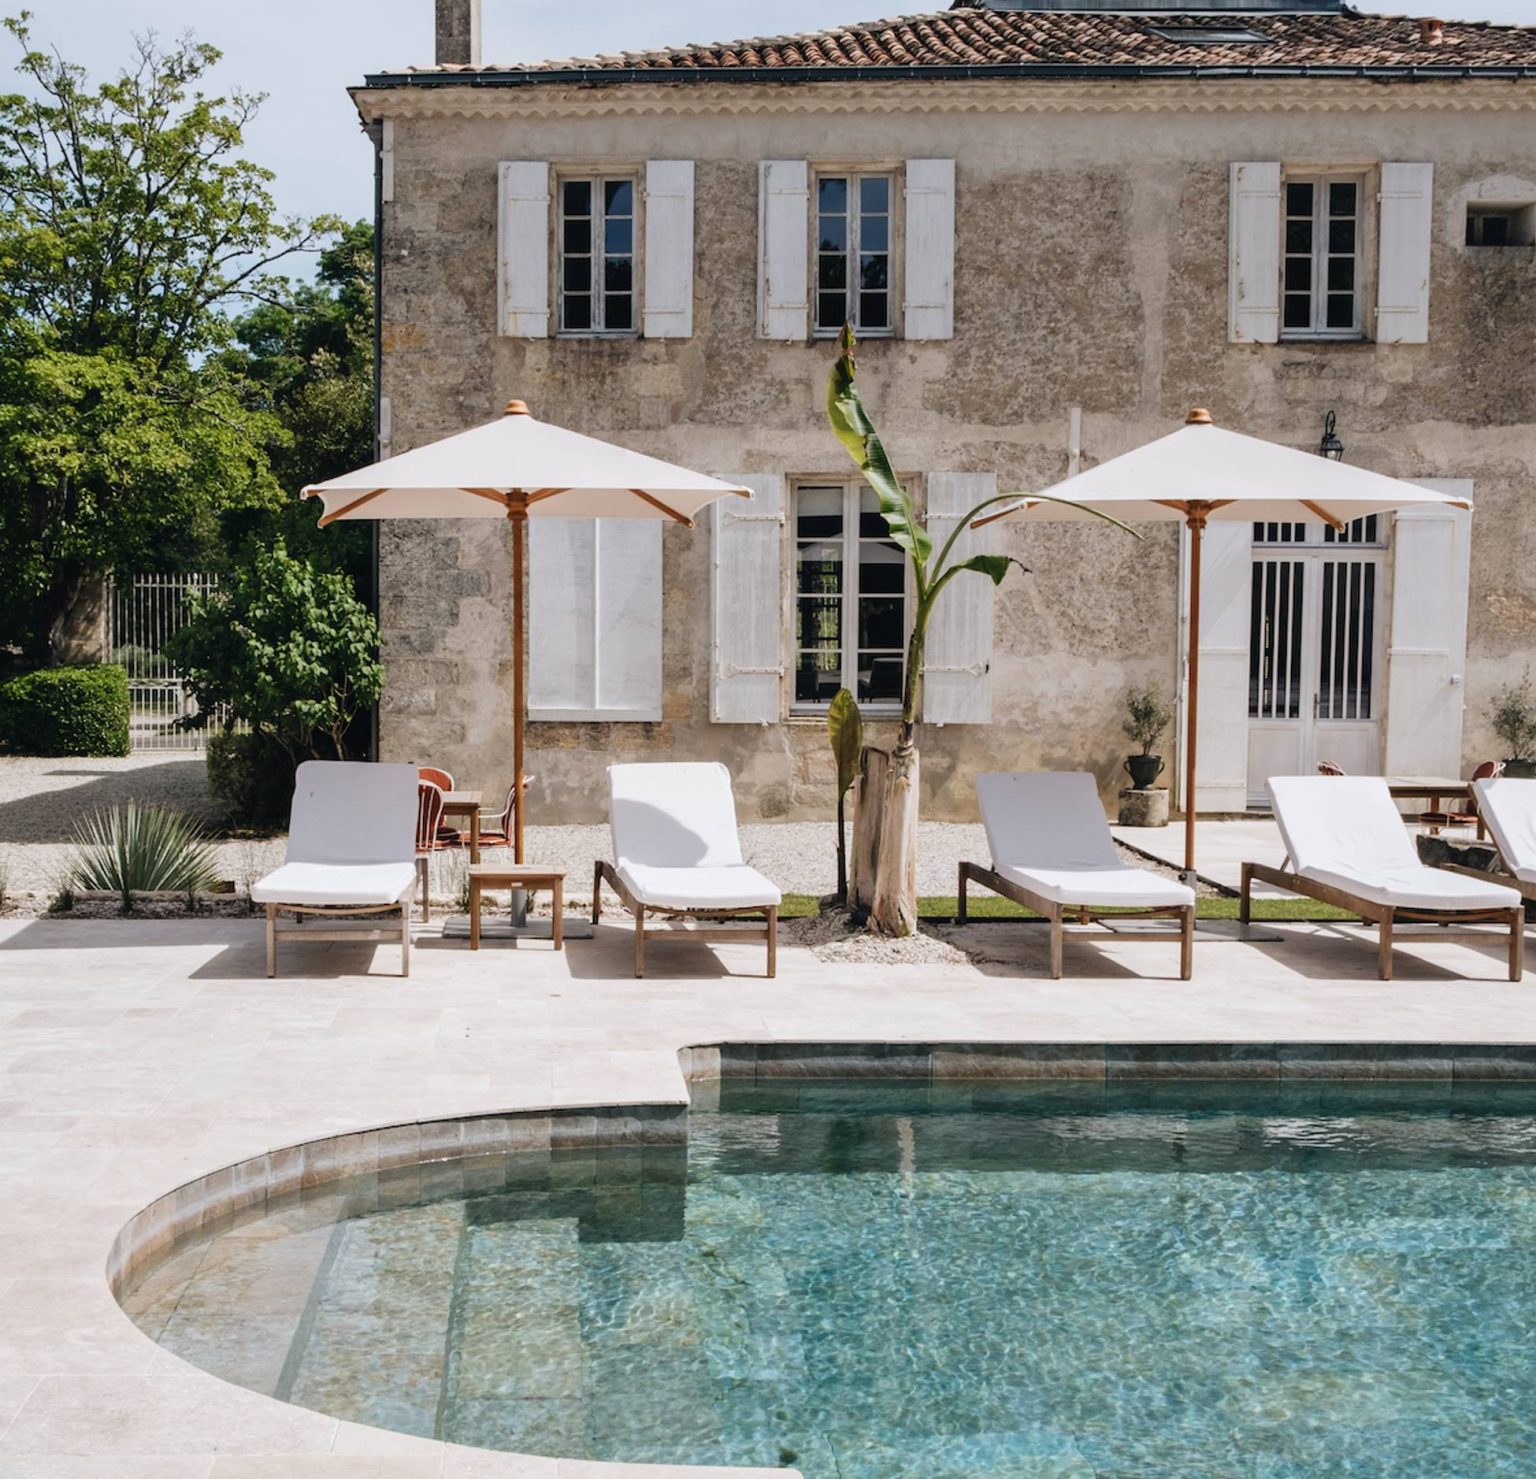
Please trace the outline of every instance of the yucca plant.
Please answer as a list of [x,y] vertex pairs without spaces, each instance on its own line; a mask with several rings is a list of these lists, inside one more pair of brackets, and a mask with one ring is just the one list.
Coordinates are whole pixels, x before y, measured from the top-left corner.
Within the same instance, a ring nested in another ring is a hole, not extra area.
[[211,888],[217,880],[215,856],[200,827],[178,810],[129,802],[97,812],[75,825],[67,882],[72,890],[113,891],[120,896],[123,912],[130,911],[134,891],[194,892]]

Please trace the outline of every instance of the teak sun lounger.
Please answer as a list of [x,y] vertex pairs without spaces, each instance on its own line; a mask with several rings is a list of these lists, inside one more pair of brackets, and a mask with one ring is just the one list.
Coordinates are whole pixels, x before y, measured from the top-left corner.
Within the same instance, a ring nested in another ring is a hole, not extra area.
[[[1422,864],[1383,777],[1271,777],[1268,788],[1290,863],[1284,869],[1248,862],[1242,865],[1240,920],[1249,921],[1252,883],[1258,880],[1356,913],[1379,926],[1378,971],[1381,980],[1391,980],[1394,931],[1403,924],[1452,925],[1497,924],[1508,929],[1509,980],[1520,981],[1523,970],[1523,909],[1514,888]],[[1411,937],[1429,941],[1489,941],[1488,932],[1436,930]]]
[[[297,770],[285,864],[251,886],[251,901],[266,905],[267,976],[276,974],[277,941],[281,938],[401,944],[403,976],[409,976],[409,901],[416,884],[415,846],[418,805],[418,775],[414,765],[307,761]],[[397,913],[400,918],[399,929],[278,929],[278,913],[340,917]]]
[[1449,863],[1439,864],[1443,870],[1513,888],[1526,900],[1536,900],[1536,779],[1495,777],[1475,780],[1473,787],[1479,817],[1487,827],[1506,872],[1500,873]]
[[[957,923],[967,922],[967,883],[973,881],[1045,917],[1050,924],[1050,976],[1061,978],[1065,919],[1081,923],[1164,917],[1179,920],[1180,979],[1191,979],[1196,895],[1188,886],[1152,871],[1124,864],[1116,850],[1093,777],[1085,772],[986,773],[975,778],[976,793],[992,856],[990,869],[968,861],[959,864]],[[1172,932],[1115,931],[1105,933],[1104,940],[1170,941]]]
[[777,916],[782,895],[777,887],[742,860],[729,772],[718,763],[624,763],[609,767],[611,832],[615,864],[600,859],[594,866],[593,924],[599,923],[601,885],[606,881],[635,917],[635,977],[644,976],[646,913],[685,914],[708,920],[744,915],[763,915],[762,928],[742,926],[650,932],[651,937],[673,933],[709,942],[762,940],[767,948],[766,976],[775,977]]

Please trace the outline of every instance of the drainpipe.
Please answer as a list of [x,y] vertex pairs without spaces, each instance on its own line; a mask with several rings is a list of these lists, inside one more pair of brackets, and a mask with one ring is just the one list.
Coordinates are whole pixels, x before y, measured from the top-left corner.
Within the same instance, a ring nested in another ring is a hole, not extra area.
[[[383,229],[384,163],[384,122],[376,120],[364,127],[374,147],[373,228],[374,232],[372,358],[374,386],[374,436],[376,460],[382,458],[385,434],[382,387]],[[369,520],[370,540],[370,588],[366,596],[366,604],[377,622],[380,608],[380,520]],[[376,701],[371,708],[369,726],[369,759],[376,761],[380,758],[379,705]]]

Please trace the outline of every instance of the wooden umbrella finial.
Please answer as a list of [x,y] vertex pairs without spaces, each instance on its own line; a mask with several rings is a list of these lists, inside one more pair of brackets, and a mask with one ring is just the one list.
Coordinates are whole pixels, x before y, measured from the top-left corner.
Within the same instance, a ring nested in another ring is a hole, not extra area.
[[1207,409],[1202,407],[1192,407],[1187,414],[1185,425],[1214,425],[1213,419]]
[[512,399],[507,402],[504,414],[509,415],[532,415],[525,401],[518,399]]

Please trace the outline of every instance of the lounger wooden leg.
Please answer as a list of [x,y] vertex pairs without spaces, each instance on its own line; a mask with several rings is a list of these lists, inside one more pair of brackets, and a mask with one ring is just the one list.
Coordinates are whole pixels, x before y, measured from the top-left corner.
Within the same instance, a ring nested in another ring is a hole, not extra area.
[[636,979],[644,976],[644,946],[645,942],[644,921],[644,906],[637,903],[634,910],[635,926],[634,972]]
[[551,931],[553,948],[557,951],[563,950],[563,880],[557,876],[554,882],[552,892],[552,900],[553,910]]
[[1054,905],[1050,917],[1050,975],[1052,979],[1060,979],[1063,972],[1063,906]]
[[1511,926],[1511,934],[1509,946],[1509,979],[1513,982],[1518,982],[1522,979],[1524,971],[1524,937],[1525,923],[1523,906],[1517,906],[1510,914]]
[[779,909],[775,906],[766,910],[767,977],[771,979],[776,977],[777,927]]
[[1379,979],[1386,981],[1392,980],[1393,918],[1392,910],[1384,913],[1380,922],[1378,969]]
[[1186,906],[1181,911],[1180,972],[1181,979],[1186,981],[1192,979],[1194,933],[1196,912],[1194,906]]
[[592,922],[595,927],[600,922],[600,891],[602,880],[602,867],[600,862],[594,864],[594,877],[592,897]]
[[428,858],[424,855],[417,858],[419,901],[423,923],[430,919],[429,909],[430,905],[429,896],[430,889],[429,862]]
[[277,905],[269,903],[266,907],[266,952],[267,978],[275,977],[276,965],[276,933]]
[[962,862],[958,869],[957,898],[957,909],[955,919],[956,925],[965,925],[967,921],[968,900],[967,895],[968,871],[966,864]]
[[1251,864],[1243,863],[1241,873],[1241,880],[1239,921],[1241,925],[1246,926],[1251,922],[1251,891],[1253,879]]
[[409,900],[401,902],[400,909],[402,964],[401,976],[408,978],[410,973],[410,911]]
[[480,944],[482,891],[482,880],[478,877],[472,877],[469,884],[469,903],[470,923],[469,948],[473,951],[478,951]]

